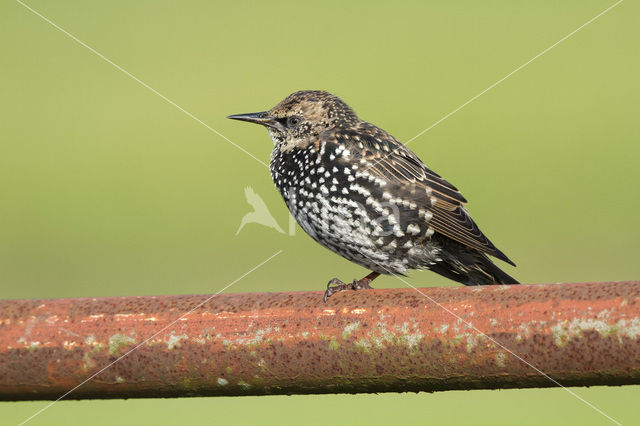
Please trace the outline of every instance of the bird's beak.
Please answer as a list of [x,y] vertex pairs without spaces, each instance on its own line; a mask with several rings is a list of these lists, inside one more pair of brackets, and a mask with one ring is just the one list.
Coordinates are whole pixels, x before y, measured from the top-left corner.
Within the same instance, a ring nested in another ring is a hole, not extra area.
[[264,112],[231,115],[226,118],[237,120],[249,122],[251,123],[260,124],[265,126],[274,127],[276,122],[273,118],[269,117],[266,111]]

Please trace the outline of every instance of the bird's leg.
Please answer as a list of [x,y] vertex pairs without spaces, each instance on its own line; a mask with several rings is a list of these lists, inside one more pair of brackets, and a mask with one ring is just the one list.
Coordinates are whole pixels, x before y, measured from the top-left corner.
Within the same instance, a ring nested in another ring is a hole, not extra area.
[[371,273],[364,277],[358,281],[354,280],[352,285],[354,290],[372,289],[372,287],[368,284],[380,275],[380,273],[376,272],[371,272]]
[[354,279],[351,284],[347,284],[343,282],[337,278],[332,279],[328,284],[323,299],[325,303],[329,297],[335,293],[346,290],[359,290],[372,289],[372,287],[368,284],[380,275],[380,273],[376,272],[372,272],[360,280]]

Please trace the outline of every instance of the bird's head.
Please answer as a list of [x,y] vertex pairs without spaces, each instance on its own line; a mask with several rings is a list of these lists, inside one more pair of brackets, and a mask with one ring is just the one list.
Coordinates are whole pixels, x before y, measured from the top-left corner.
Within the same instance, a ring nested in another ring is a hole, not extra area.
[[354,124],[360,120],[351,108],[338,97],[323,91],[299,91],[290,95],[270,110],[256,113],[231,115],[227,118],[260,124],[266,127],[276,146],[284,150],[305,146],[325,131],[338,127]]

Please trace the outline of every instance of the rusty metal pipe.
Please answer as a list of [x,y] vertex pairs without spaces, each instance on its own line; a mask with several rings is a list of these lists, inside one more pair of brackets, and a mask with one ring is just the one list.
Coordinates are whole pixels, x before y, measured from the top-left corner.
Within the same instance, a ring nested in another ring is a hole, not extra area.
[[391,289],[338,293],[323,305],[320,292],[222,294],[166,327],[208,297],[203,295],[42,300],[0,300],[0,400],[56,399],[140,344],[136,349],[65,397],[70,399],[195,396],[423,391],[557,386],[526,363],[530,363],[565,386],[640,384],[640,282],[579,283],[575,284],[431,288],[419,289]]

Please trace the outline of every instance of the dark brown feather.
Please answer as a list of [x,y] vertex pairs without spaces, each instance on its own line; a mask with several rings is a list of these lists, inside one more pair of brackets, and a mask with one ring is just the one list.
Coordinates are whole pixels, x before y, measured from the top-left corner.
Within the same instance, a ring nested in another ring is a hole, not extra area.
[[464,245],[496,257],[515,266],[513,262],[492,243],[480,230],[463,206],[467,201],[455,187],[430,169],[408,148],[388,133],[372,124],[362,122],[357,128],[343,129],[323,136],[328,140],[346,146],[358,160],[364,159],[366,163],[361,164],[362,169],[383,179],[415,201],[418,207],[425,209],[434,214],[428,225],[435,231]]

